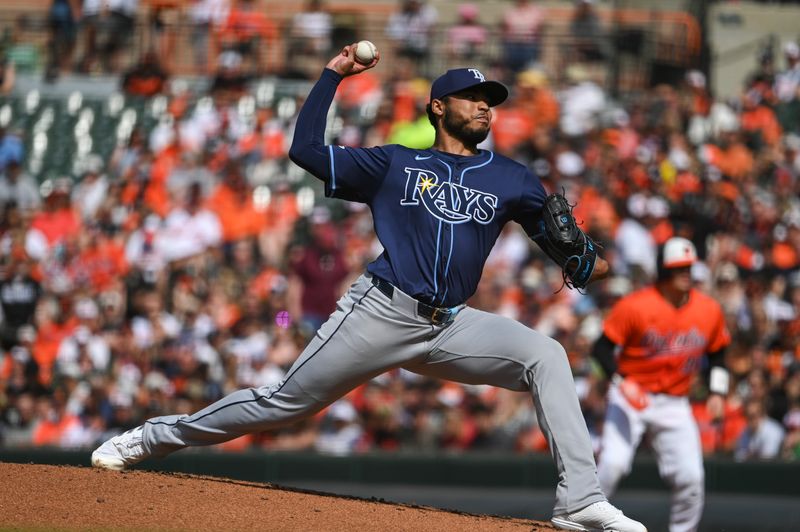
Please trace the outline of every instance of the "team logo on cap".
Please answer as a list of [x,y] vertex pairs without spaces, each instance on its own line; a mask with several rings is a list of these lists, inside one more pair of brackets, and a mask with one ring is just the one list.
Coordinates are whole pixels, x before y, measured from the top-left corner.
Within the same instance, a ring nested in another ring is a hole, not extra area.
[[477,69],[473,68],[469,68],[468,71],[472,73],[476,79],[478,79],[481,83],[485,82],[485,76]]
[[497,196],[454,183],[448,182],[441,183],[437,174],[431,170],[405,167],[407,178],[405,190],[405,197],[399,202],[404,206],[417,206],[421,202],[431,215],[440,220],[448,223],[459,224],[473,220],[482,224],[488,224],[493,220],[498,204]]

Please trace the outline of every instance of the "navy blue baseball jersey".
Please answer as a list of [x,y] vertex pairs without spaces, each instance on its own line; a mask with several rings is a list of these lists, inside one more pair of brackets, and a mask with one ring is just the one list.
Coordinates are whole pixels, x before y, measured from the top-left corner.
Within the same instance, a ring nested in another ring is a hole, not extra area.
[[325,195],[367,204],[372,212],[376,233],[385,251],[366,268],[369,272],[385,279],[416,299],[440,307],[452,307],[464,303],[476,290],[486,260],[504,225],[512,220],[521,224],[530,236],[534,233],[546,194],[540,180],[524,166],[503,156],[484,150],[475,155],[461,156],[432,149],[416,150],[397,145],[366,148],[324,145],[324,132],[326,116],[341,77],[331,69],[325,69],[299,114],[290,158],[325,182]]

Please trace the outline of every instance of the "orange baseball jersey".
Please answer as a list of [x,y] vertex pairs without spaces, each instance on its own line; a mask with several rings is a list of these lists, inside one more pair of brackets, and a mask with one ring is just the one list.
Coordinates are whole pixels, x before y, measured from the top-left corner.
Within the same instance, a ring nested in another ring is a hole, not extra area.
[[649,392],[676,395],[688,395],[692,377],[700,368],[704,354],[715,352],[731,342],[720,305],[709,296],[692,288],[686,304],[678,309],[662,297],[655,287],[649,287],[628,295],[615,304],[604,323],[604,334],[615,344],[622,347],[618,357],[618,372],[623,376],[633,380]]

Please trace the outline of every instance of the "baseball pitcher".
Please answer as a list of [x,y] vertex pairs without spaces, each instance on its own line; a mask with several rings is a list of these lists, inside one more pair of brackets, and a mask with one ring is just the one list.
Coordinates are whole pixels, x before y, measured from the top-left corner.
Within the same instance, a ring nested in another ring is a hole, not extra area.
[[489,133],[493,107],[504,101],[509,93],[503,84],[488,80],[474,67],[450,70],[432,83],[428,113],[437,135],[431,149],[415,150],[396,145],[365,148],[324,145],[326,116],[341,79],[376,66],[379,55],[367,66],[354,61],[354,45],[349,45],[328,63],[299,113],[290,158],[324,182],[326,196],[364,203],[372,210],[375,231],[385,250],[337,303],[337,309],[323,325],[281,382],[266,387],[240,390],[191,415],[171,415],[149,419],[142,426],[105,442],[92,455],[93,466],[119,470],[151,456],[162,456],[185,447],[216,444],[252,432],[276,428],[313,415],[361,383],[397,366],[421,374],[475,384],[483,383],[531,393],[559,474],[553,522],[569,530],[645,531],[644,527],[608,503],[600,488],[588,432],[581,413],[565,351],[556,341],[509,319],[470,308],[464,304],[477,288],[485,260],[505,224],[511,220],[520,224],[563,268],[568,285],[581,287],[607,273],[608,264],[598,256],[593,242],[578,228],[563,195],[547,195],[540,182],[524,165],[476,147]]
[[722,411],[722,397],[727,393],[729,376],[723,365],[725,348],[730,341],[721,306],[710,297],[693,288],[690,270],[697,257],[694,245],[685,238],[675,237],[668,240],[660,250],[658,261],[658,279],[654,285],[630,294],[617,302],[605,320],[602,337],[596,342],[592,353],[611,380],[598,464],[600,481],[606,496],[611,497],[620,479],[630,471],[635,452],[645,433],[649,436],[661,476],[672,489],[670,532],[683,532],[696,530],[701,517],[704,501],[704,475],[700,437],[687,396],[693,379],[702,368],[707,368],[710,392],[709,407],[712,413]]

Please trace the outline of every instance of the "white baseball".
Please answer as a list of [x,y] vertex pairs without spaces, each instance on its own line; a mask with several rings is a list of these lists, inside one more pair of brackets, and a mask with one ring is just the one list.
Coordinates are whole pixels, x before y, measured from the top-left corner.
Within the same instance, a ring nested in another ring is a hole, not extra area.
[[355,53],[355,58],[360,64],[370,65],[375,58],[377,53],[377,47],[371,42],[367,40],[362,40],[357,43]]

